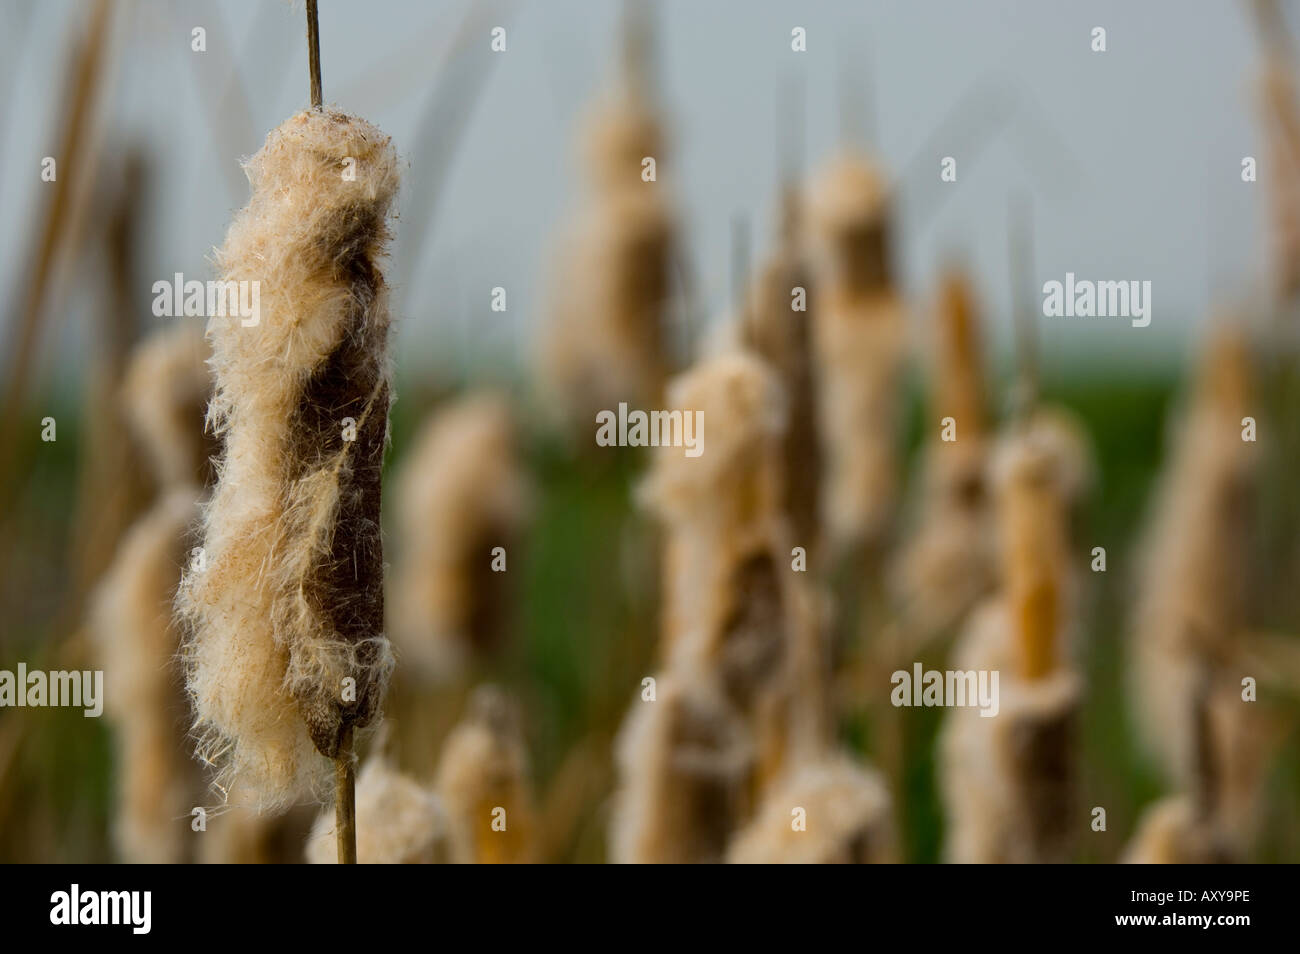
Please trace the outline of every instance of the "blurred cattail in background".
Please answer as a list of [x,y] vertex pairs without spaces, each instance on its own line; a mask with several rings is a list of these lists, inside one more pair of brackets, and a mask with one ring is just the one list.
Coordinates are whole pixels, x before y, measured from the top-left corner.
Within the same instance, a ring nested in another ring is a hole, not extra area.
[[220,763],[222,788],[245,787],[261,807],[279,807],[322,787],[332,757],[347,757],[351,732],[374,719],[392,662],[383,626],[383,565],[379,534],[380,472],[386,440],[389,391],[387,298],[379,260],[388,241],[387,215],[398,185],[397,159],[389,138],[365,121],[336,111],[313,109],[286,120],[248,163],[253,199],[232,225],[219,259],[225,281],[260,282],[262,315],[252,324],[237,315],[209,318],[216,388],[208,419],[225,441],[218,484],[204,514],[204,568],[187,576],[177,599],[190,632],[185,652],[204,759]]
[[187,536],[198,514],[195,492],[183,487],[169,491],[128,532],[108,573],[96,591],[91,606],[91,629],[100,666],[106,671],[106,710],[115,727],[118,745],[115,845],[122,859],[133,862],[176,863],[187,859],[188,815],[202,789],[202,780],[187,745],[188,709],[178,669],[172,664],[180,643],[171,621],[170,602],[180,578],[180,566],[185,558]]
[[536,860],[537,829],[536,812],[527,753],[524,745],[520,715],[515,705],[495,686],[482,686],[472,695],[464,721],[453,730],[444,743],[434,787],[445,807],[449,823],[451,858],[453,863],[528,863]]
[[783,500],[781,506],[790,523],[792,538],[817,564],[821,558],[820,487],[822,474],[817,412],[815,369],[813,358],[813,297],[812,276],[806,254],[801,191],[791,184],[782,191],[781,220],[777,248],[756,277],[750,298],[743,309],[742,343],[765,360],[781,381],[787,408],[787,419],[781,451]]
[[[675,380],[669,391],[669,406],[683,414],[700,413],[706,452],[691,458],[679,447],[660,447],[643,494],[666,528],[663,670],[656,677],[654,697],[635,701],[617,744],[621,781],[611,831],[611,856],[618,861],[703,862],[723,860],[730,840],[770,798],[780,803],[787,784],[821,784],[790,779],[802,770],[827,773],[824,761],[832,735],[829,708],[829,659],[824,616],[792,544],[782,481],[786,403],[778,376],[755,355],[725,351]],[[873,808],[863,817],[850,810],[854,831],[866,824],[882,838],[888,826],[888,794],[874,789],[865,798]],[[875,785],[874,777],[853,769],[844,785],[857,792]],[[770,828],[770,807],[756,825]]]
[[194,857],[187,844],[190,811],[203,790],[200,772],[190,756],[187,734],[191,718],[177,659],[181,641],[170,610],[199,514],[199,504],[212,447],[204,439],[203,419],[211,383],[205,362],[208,350],[196,328],[180,327],[159,333],[139,346],[128,367],[122,397],[133,438],[149,461],[160,492],[152,508],[129,529],[92,599],[89,626],[100,665],[106,673],[107,714],[115,725],[119,750],[115,842],[120,856],[126,861],[176,863]]
[[667,153],[662,123],[651,102],[650,23],[630,5],[628,15],[622,76],[607,99],[598,104],[584,126],[583,149],[591,191],[565,242],[552,293],[551,320],[542,341],[540,378],[567,424],[579,432],[591,426],[596,412],[626,402],[635,408],[659,405],[664,382],[674,365],[668,318],[676,253],[675,217],[659,180]]
[[1121,860],[1127,863],[1144,864],[1215,864],[1230,863],[1233,859],[1222,843],[1220,834],[1214,827],[1206,824],[1206,819],[1190,796],[1170,796],[1156,802],[1143,812],[1136,831]]
[[481,391],[434,411],[416,436],[396,481],[394,503],[400,554],[391,586],[392,633],[404,665],[428,680],[445,681],[460,674],[468,664],[480,663],[501,649],[509,628],[512,577],[504,561],[516,553],[515,544],[521,541],[530,501],[530,481],[517,455],[515,422],[505,395]]
[[1178,790],[1187,794],[1198,825],[1211,829],[1233,856],[1242,857],[1249,848],[1266,754],[1272,737],[1264,704],[1243,700],[1242,678],[1253,671],[1245,665],[1250,540],[1256,488],[1257,444],[1242,437],[1253,407],[1251,355],[1244,328],[1225,321],[1207,341],[1189,401],[1172,434],[1172,453],[1155,491],[1133,621],[1131,692],[1142,736]]
[[[780,441],[785,427],[784,399],[774,375],[757,358],[731,352],[709,361],[675,379],[669,397],[670,413],[679,415],[685,429],[688,415],[698,422],[699,455],[690,457],[682,446],[661,446],[654,455],[653,470],[640,493],[666,527],[662,632],[664,657],[670,661],[680,652],[700,654],[710,650],[694,635],[709,630],[709,621],[716,619],[732,576],[750,554],[765,554],[769,562],[786,562],[787,551],[779,551],[788,532],[781,507]],[[768,576],[775,584],[785,574],[769,569]],[[779,617],[770,622],[780,633]]]
[[904,309],[893,272],[890,197],[884,177],[871,161],[854,151],[837,156],[816,178],[809,195],[808,225],[813,239],[813,261],[817,292],[814,338],[820,381],[818,403],[825,464],[823,520],[830,545],[836,553],[877,552],[887,544],[896,510],[900,472],[899,436],[902,376],[907,350],[907,332]]
[[769,793],[761,810],[748,827],[738,834],[727,851],[730,863],[769,864],[846,864],[884,863],[898,861],[896,836],[892,822],[888,788],[878,773],[855,764],[846,754],[815,763],[785,779]]
[[728,842],[752,811],[752,791],[756,757],[752,733],[711,674],[689,670],[657,673],[653,700],[642,696],[634,705],[618,736],[616,754],[620,783],[615,795],[610,825],[608,857],[614,863],[715,863],[724,860]]
[[221,451],[218,442],[204,424],[213,383],[207,364],[210,351],[198,329],[182,326],[159,332],[138,346],[123,378],[124,400],[128,421],[159,488],[189,486],[200,490],[210,485],[215,477],[213,458]]
[[660,447],[642,493],[665,527],[663,622],[663,660],[671,670],[696,669],[715,676],[728,697],[746,716],[758,737],[760,779],[770,779],[784,764],[796,729],[804,745],[820,740],[826,732],[825,693],[829,663],[815,600],[799,570],[784,505],[783,479],[786,402],[777,376],[755,356],[732,351],[706,361],[673,381],[668,400],[674,412],[698,417],[703,453],[689,457],[681,447]]
[[915,642],[960,621],[977,600],[996,583],[992,494],[987,479],[989,441],[980,330],[971,282],[963,272],[951,271],[942,279],[937,310],[930,407],[932,428],[952,418],[952,439],[944,439],[943,429],[931,431],[937,436],[923,448],[918,527],[905,542],[892,570],[894,588]]
[[674,379],[669,392],[670,413],[695,419],[702,453],[690,457],[683,446],[660,446],[641,495],[665,525],[661,660],[654,701],[636,701],[617,742],[621,784],[611,830],[611,857],[622,862],[722,861],[727,839],[750,812],[758,785],[778,771],[789,747],[791,667],[800,610],[789,562],[789,531],[782,510],[781,449],[785,408],[777,378],[757,357],[729,351]]
[[[445,812],[437,795],[393,767],[381,752],[370,756],[359,772],[356,783],[356,822],[357,862],[363,864],[438,864],[450,861],[449,837]],[[306,849],[306,859],[313,864],[330,864],[338,862],[334,812],[325,809],[318,816],[311,830]]]
[[1300,173],[1300,104],[1296,99],[1293,45],[1277,0],[1255,0],[1251,10],[1262,48],[1262,67],[1258,85],[1258,114],[1265,134],[1266,160],[1262,165],[1267,171],[1271,195],[1269,225],[1273,292],[1281,300],[1293,299],[1300,290],[1300,189],[1297,184]]
[[944,800],[949,823],[947,853],[951,861],[968,863],[1059,862],[1070,861],[1077,831],[1078,723],[1083,684],[1072,660],[1070,635],[1078,626],[1068,535],[1069,510],[1084,484],[1087,457],[1080,436],[1063,417],[1040,410],[1005,436],[994,460],[1001,567],[999,592],[973,613],[951,662],[956,671],[998,673],[997,714],[986,717],[978,707],[955,708],[948,716],[940,744]]

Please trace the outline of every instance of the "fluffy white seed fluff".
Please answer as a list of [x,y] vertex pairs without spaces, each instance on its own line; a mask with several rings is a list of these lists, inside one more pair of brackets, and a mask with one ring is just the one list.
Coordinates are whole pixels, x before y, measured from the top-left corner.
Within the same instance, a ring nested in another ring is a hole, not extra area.
[[[377,496],[371,515],[359,515],[335,538],[336,522],[355,505],[353,479],[362,474],[377,495],[377,458],[359,459],[386,437],[388,394],[386,290],[377,264],[388,242],[387,216],[398,185],[398,161],[388,136],[364,121],[330,110],[300,112],[273,131],[245,167],[252,185],[251,202],[234,220],[218,259],[224,281],[260,281],[260,322],[251,326],[238,316],[209,318],[216,389],[208,419],[226,443],[217,487],[204,512],[205,570],[189,575],[178,597],[179,610],[192,632],[187,645],[188,681],[202,738],[199,754],[222,768],[219,785],[243,785],[262,807],[278,807],[322,787],[340,721],[372,716],[392,662],[387,642],[373,623],[374,606],[349,603],[358,596],[342,587],[308,591],[324,572],[374,578],[379,553],[354,551],[346,568],[333,548],[347,546],[362,534],[377,543]],[[365,613],[369,636],[353,642],[338,635],[352,613]],[[356,678],[359,714],[339,710],[344,677]],[[354,419],[357,439],[341,437],[345,415]],[[318,392],[332,385],[341,390],[326,407]]]

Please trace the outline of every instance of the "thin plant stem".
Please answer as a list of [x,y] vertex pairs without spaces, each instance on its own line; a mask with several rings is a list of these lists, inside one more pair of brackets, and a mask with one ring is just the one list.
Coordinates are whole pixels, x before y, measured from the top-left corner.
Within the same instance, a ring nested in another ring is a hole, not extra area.
[[315,109],[321,109],[323,102],[321,75],[318,12],[318,5],[317,0],[307,0],[306,4],[307,22],[307,34],[309,65],[311,106]]
[[338,864],[357,864],[355,818],[355,774],[353,764],[353,727],[349,725],[344,728],[335,762],[335,820]]

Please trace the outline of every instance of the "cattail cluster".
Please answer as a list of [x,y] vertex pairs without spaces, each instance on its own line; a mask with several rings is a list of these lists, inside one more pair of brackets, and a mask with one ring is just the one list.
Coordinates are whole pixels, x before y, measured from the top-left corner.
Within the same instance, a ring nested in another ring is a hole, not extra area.
[[216,387],[208,423],[224,441],[218,484],[203,513],[203,568],[189,574],[178,596],[178,609],[189,630],[185,655],[202,757],[221,766],[223,788],[241,785],[263,806],[279,806],[319,787],[346,734],[374,719],[393,660],[384,634],[380,486],[390,392],[388,301],[380,262],[389,238],[387,219],[400,176],[390,139],[368,122],[337,111],[315,109],[295,115],[274,131],[246,166],[253,197],[232,225],[218,258],[223,280],[260,282],[260,317],[213,316],[208,325]]

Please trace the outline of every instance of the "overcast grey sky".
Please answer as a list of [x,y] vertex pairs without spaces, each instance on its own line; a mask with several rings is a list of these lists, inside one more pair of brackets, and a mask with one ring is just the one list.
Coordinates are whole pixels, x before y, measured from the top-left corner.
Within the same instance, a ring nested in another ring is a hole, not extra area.
[[[839,77],[853,77],[874,105],[872,141],[884,166],[905,188],[900,251],[904,284],[919,306],[927,300],[939,262],[958,256],[975,270],[990,322],[1002,340],[1009,339],[1007,228],[1009,198],[1031,195],[1036,240],[1035,285],[1073,271],[1081,278],[1151,280],[1153,323],[1140,331],[1121,321],[1044,326],[1044,346],[1059,354],[1085,349],[1138,359],[1173,351],[1215,303],[1250,291],[1264,274],[1264,185],[1241,182],[1240,158],[1261,155],[1254,100],[1259,61],[1245,3],[1204,0],[1108,2],[666,0],[656,4],[659,83],[672,134],[672,154],[660,167],[660,183],[675,193],[710,315],[727,306],[730,221],[749,215],[757,257],[768,249],[778,174],[778,122],[805,131],[807,165],[814,170],[841,138]],[[457,60],[462,70],[492,56],[483,90],[450,169],[439,218],[410,285],[397,291],[403,362],[451,362],[467,349],[524,357],[541,312],[551,245],[577,195],[574,130],[584,108],[615,70],[621,4],[588,0],[522,0],[511,16],[488,17]],[[104,149],[144,140],[157,155],[147,250],[147,278],[211,277],[210,254],[246,193],[234,164],[308,99],[302,4],[271,0],[137,0],[118,10]],[[411,165],[404,197],[424,168],[414,134],[466,5],[435,0],[320,0],[325,98],[382,126]],[[70,29],[85,18],[88,2],[1,0],[11,30],[2,42],[6,107],[0,115],[0,200],[6,227],[0,238],[0,282],[12,289],[43,193],[39,161],[53,152]],[[1023,107],[979,155],[952,111],[981,84],[1010,92]],[[72,276],[63,285],[59,337],[41,358],[44,371],[73,375],[92,287]],[[793,79],[805,89],[806,116],[799,124],[777,117],[778,90]],[[244,122],[220,93],[236,75],[252,109]],[[508,52],[491,54],[489,29],[497,19],[507,27]],[[939,160],[946,154],[958,159],[958,183],[939,183]],[[489,311],[490,288],[509,290],[508,315]],[[1108,52],[1092,53],[1089,32],[1106,28]],[[191,29],[207,28],[207,52],[191,52]],[[807,53],[791,51],[790,30],[807,29]],[[952,190],[930,216],[917,213],[942,190]]]

